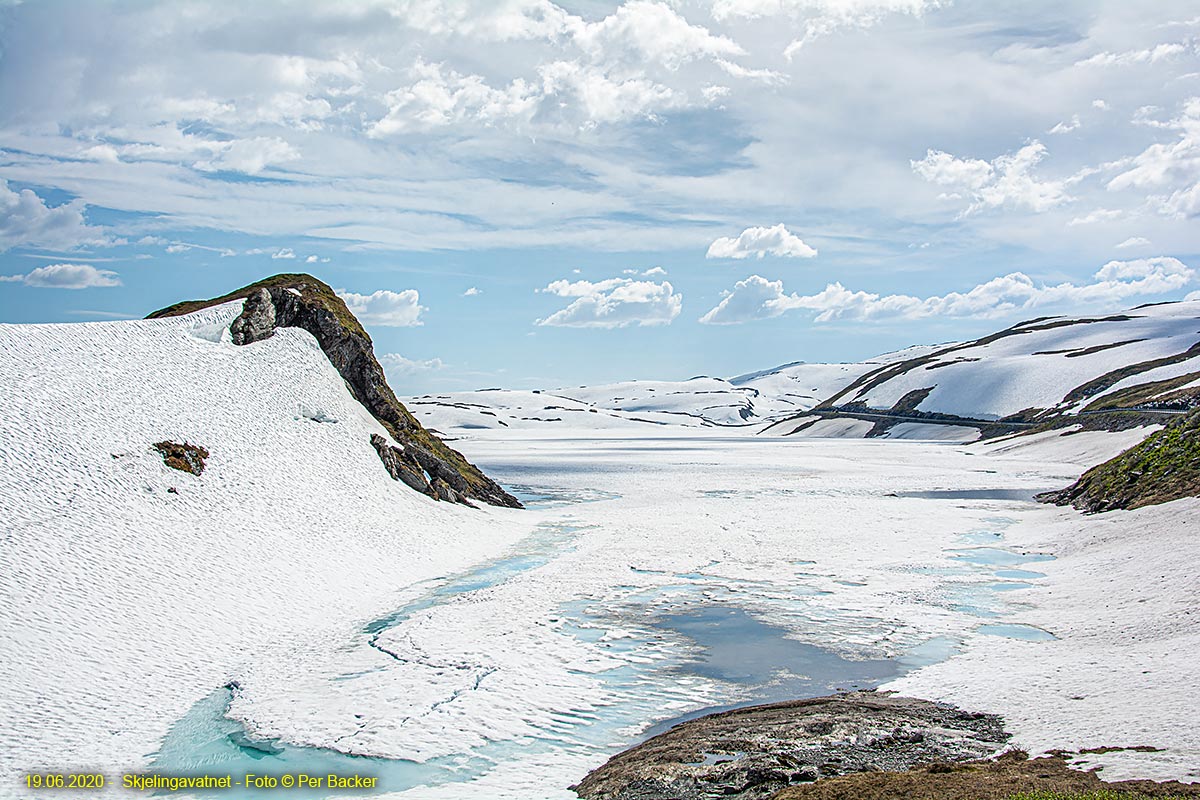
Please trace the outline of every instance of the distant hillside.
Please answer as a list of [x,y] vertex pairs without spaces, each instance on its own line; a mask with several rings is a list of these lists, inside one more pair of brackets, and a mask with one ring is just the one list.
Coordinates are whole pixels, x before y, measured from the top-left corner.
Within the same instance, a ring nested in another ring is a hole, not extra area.
[[756,434],[826,438],[876,437],[961,442],[1075,423],[1091,428],[1120,429],[1162,424],[1200,404],[1200,301],[1147,305],[1119,314],[1096,317],[1046,317],[1027,321],[971,342],[909,347],[859,363],[831,364],[796,362],[727,379],[702,376],[680,381],[634,380],[614,383],[533,390],[487,390],[426,395],[408,399],[410,408],[427,426],[449,436],[469,435],[471,431],[508,429],[551,432],[568,428],[630,430],[651,425],[667,428],[739,428]]
[[[1147,305],[1120,314],[1098,317],[1046,317],[1028,321],[971,342],[934,348],[865,372],[818,404],[811,413],[787,417],[765,430],[771,434],[815,436],[917,436],[923,438],[963,438],[997,435],[1075,423],[1112,429],[1164,423],[1200,404],[1200,301]],[[958,430],[938,436],[938,426]]]
[[914,347],[894,353],[882,355],[860,363],[832,364],[798,362],[729,379],[702,376],[680,381],[633,380],[615,383],[532,390],[497,389],[427,395],[408,399],[408,405],[428,426],[446,434],[492,428],[550,430],[569,427],[596,429],[658,426],[750,428],[813,408],[827,397],[867,373],[900,360],[909,359],[937,348]]
[[[1200,301],[1146,306],[1113,316],[1072,318],[1052,317],[1030,320],[972,342],[953,345],[868,373],[820,404],[827,408],[855,406],[879,410],[899,409],[951,415],[979,420],[1021,419],[1026,421],[1111,407],[1116,397],[1131,405],[1142,405],[1189,384],[1200,384]],[[1128,391],[1153,383],[1158,392]],[[1179,398],[1178,408],[1186,407],[1188,400]]]

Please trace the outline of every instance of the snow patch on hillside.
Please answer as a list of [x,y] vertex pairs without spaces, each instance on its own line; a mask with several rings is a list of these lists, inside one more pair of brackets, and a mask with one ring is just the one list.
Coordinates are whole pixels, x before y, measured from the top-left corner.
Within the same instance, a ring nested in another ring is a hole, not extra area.
[[[911,391],[932,388],[928,396],[916,407],[920,410],[981,419],[996,419],[1031,408],[1059,408],[1068,391],[1100,376],[1129,365],[1184,353],[1200,340],[1200,302],[1181,302],[1141,308],[1126,313],[1131,319],[1045,320],[1027,327],[1027,331],[999,338],[990,343],[953,350],[924,365],[915,367],[868,390],[841,398],[841,402],[859,401],[873,408],[889,409]],[[1200,369],[1200,358],[1122,381],[1121,387],[1172,377]],[[1072,323],[1057,327],[1037,328],[1065,321]]]

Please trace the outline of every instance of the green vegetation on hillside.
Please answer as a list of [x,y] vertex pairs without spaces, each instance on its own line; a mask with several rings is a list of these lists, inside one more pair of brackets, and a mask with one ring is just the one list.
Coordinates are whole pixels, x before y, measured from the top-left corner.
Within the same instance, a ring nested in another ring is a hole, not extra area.
[[1120,509],[1133,509],[1187,497],[1200,496],[1200,408],[1170,423],[1165,429],[1148,436],[1141,444],[1088,471],[1073,485],[1063,490],[1042,495],[1039,499],[1061,505],[1069,504],[1081,510],[1091,513]]
[[147,319],[170,317],[191,313],[235,300],[244,299],[262,288],[293,288],[302,292],[306,300],[318,304],[327,310],[349,331],[370,341],[370,337],[360,323],[330,286],[310,275],[303,273],[282,273],[261,280],[219,297],[207,300],[192,300],[179,302],[148,314]]
[[1019,793],[1011,796],[1008,800],[1152,800],[1185,800],[1184,795],[1152,795],[1139,792],[1127,793],[1122,793],[1111,790],[1100,790],[1077,793],[1073,792],[1038,791]]

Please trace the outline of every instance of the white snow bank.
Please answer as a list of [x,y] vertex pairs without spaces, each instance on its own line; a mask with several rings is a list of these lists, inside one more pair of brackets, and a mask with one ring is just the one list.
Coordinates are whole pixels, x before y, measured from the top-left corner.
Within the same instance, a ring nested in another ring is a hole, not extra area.
[[882,438],[954,442],[972,442],[978,439],[981,434],[978,428],[967,426],[904,422],[891,427]]
[[1077,426],[1031,434],[1011,436],[979,443],[976,452],[988,455],[1042,462],[1053,462],[1078,465],[1085,470],[1108,460],[1141,442],[1145,437],[1163,427],[1158,425],[1149,425],[1118,432],[1086,431]]
[[[836,418],[832,419],[824,419],[787,435],[794,438],[864,438],[869,431],[873,429],[874,424],[869,421],[851,418]],[[785,424],[782,428],[786,430],[789,426]]]
[[[272,679],[326,660],[364,620],[391,607],[398,589],[498,552],[529,528],[512,512],[468,509],[435,502],[388,478],[368,438],[384,431],[355,400],[310,333],[284,328],[266,341],[236,348],[220,333],[241,310],[237,302],[178,318],[62,325],[0,325],[0,384],[7,388],[0,409],[0,515],[4,529],[0,561],[0,786],[15,787],[18,774],[38,767],[134,769],[144,766],[170,725],[198,700],[228,681],[254,674],[247,691],[287,694],[292,688]],[[150,444],[166,439],[192,442],[210,450],[207,469],[198,477],[168,469]],[[315,409],[338,424],[317,423],[296,410]]]
[[1121,753],[1085,756],[1086,767],[1103,766],[1103,779],[1147,778],[1200,781],[1200,727],[1196,723],[1196,687],[1200,680],[1200,581],[1196,581],[1196,566],[1200,561],[1200,541],[1195,534],[1200,518],[1200,500],[1188,499],[1130,512],[1115,512],[1085,517],[1072,510],[1044,509],[1008,531],[1009,540],[1058,557],[1037,567],[1048,576],[1043,584],[1024,593],[1029,606],[1003,620],[1042,627],[1058,637],[1052,642],[1028,642],[998,637],[975,637],[963,654],[892,683],[886,688],[1004,714],[1016,745],[1038,754],[1047,750],[1148,745],[1163,748],[1161,753]]

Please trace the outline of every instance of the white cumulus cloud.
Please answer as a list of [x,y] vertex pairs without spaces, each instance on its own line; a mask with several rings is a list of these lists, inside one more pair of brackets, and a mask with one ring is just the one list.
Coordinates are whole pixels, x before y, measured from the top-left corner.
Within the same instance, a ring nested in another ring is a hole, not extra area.
[[70,249],[89,244],[103,245],[113,243],[100,228],[87,225],[83,215],[84,203],[79,199],[50,208],[32,189],[13,191],[5,180],[0,179],[0,252],[19,246],[34,246],[55,249]]
[[669,324],[679,315],[682,305],[682,295],[676,293],[670,282],[639,281],[627,278],[614,278],[596,282],[558,280],[549,284],[540,292],[573,299],[569,305],[536,322],[540,326],[603,328],[615,328],[633,325],[648,326]]
[[396,353],[384,353],[377,358],[388,374],[404,375],[441,369],[446,365],[439,357],[425,360],[415,360]]
[[466,297],[479,296],[483,291],[476,287],[472,286],[467,289],[463,292],[463,296]]
[[1085,215],[1076,217],[1068,222],[1068,226],[1089,225],[1113,220],[1123,216],[1123,212],[1119,210],[1101,208],[1093,210]]
[[1116,248],[1121,249],[1140,247],[1151,245],[1151,241],[1143,237],[1130,237],[1115,246]]
[[1066,181],[1040,180],[1032,175],[1033,168],[1046,156],[1046,147],[1038,142],[1034,141],[1012,154],[1002,155],[989,162],[977,159],[963,159],[942,151],[928,150],[925,159],[910,161],[912,169],[927,181],[968,193],[973,201],[963,213],[970,214],[981,209],[1007,206],[1024,207],[1036,212],[1041,212],[1072,200],[1065,191]]
[[1200,216],[1200,97],[1192,97],[1183,103],[1182,111],[1177,117],[1156,127],[1176,131],[1175,141],[1154,143],[1136,156],[1114,163],[1121,171],[1107,183],[1107,189],[1114,191],[1129,189],[1149,190],[1160,189],[1166,193],[1151,196],[1151,201],[1164,214],[1180,218]]
[[716,59],[714,63],[725,72],[733,77],[760,82],[769,85],[779,85],[787,82],[787,76],[777,71],[763,68],[757,69],[749,68],[725,59]]
[[732,17],[751,18],[784,15],[794,20],[803,27],[803,35],[792,42],[784,51],[789,59],[806,44],[821,36],[827,35],[843,28],[864,28],[878,24],[886,17],[893,14],[920,16],[926,12],[948,4],[948,0],[715,0],[712,7],[713,18],[722,20]]
[[1047,132],[1050,134],[1061,134],[1071,132],[1080,128],[1082,124],[1079,115],[1075,113],[1070,120],[1058,123]]
[[781,257],[813,258],[819,252],[789,231],[782,222],[770,227],[756,227],[746,228],[737,238],[721,237],[712,242],[706,254],[706,258],[725,258],[742,259],[752,256],[762,258],[768,254]]
[[954,292],[922,298],[903,294],[884,295],[848,289],[839,282],[829,284],[821,292],[811,295],[785,293],[782,281],[770,281],[757,275],[738,282],[720,303],[699,319],[704,324],[736,324],[752,320],[775,317],[792,310],[814,311],[817,322],[838,320],[919,319],[935,317],[993,318],[1024,309],[1053,304],[1095,305],[1118,302],[1134,296],[1160,294],[1178,290],[1196,282],[1197,272],[1171,256],[1125,261],[1109,261],[1096,272],[1091,283],[1038,284],[1025,274],[1016,272],[994,278],[965,292]]
[[1119,52],[1100,52],[1086,59],[1076,62],[1076,66],[1086,67],[1127,66],[1138,64],[1155,63],[1163,60],[1177,57],[1195,49],[1193,45],[1175,42],[1176,43],[1161,43],[1149,48],[1130,50]]
[[256,137],[251,139],[234,140],[229,142],[208,142],[208,146],[215,151],[213,157],[195,162],[192,167],[201,171],[233,171],[255,176],[267,168],[301,158],[299,152],[284,140],[276,137]]
[[101,270],[87,264],[60,263],[41,266],[24,275],[0,276],[0,281],[11,282],[21,282],[29,286],[45,288],[78,289],[102,287],[114,287],[122,285],[117,273],[109,270]]
[[365,325],[375,325],[393,327],[409,327],[423,324],[420,318],[421,313],[428,309],[419,303],[419,292],[414,289],[407,289],[400,292],[380,290],[368,295],[338,290],[338,294],[358,320]]

